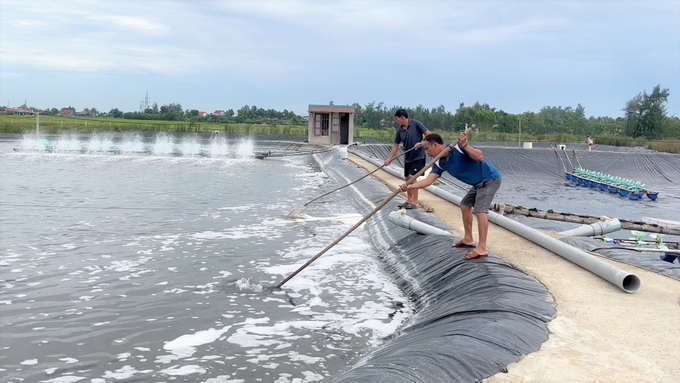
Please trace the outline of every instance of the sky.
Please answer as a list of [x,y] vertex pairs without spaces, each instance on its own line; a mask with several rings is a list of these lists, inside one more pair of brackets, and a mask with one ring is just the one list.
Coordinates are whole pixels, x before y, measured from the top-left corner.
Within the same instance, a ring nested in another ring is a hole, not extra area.
[[468,106],[478,101],[509,113],[538,112],[543,106],[585,106],[586,115],[620,117],[627,101],[657,85],[669,89],[668,114],[680,116],[680,0],[650,1],[562,1],[352,0],[126,1],[0,0],[0,105],[14,107],[24,103],[41,109],[71,106],[81,109],[137,111],[146,94],[160,106],[177,102],[185,108],[206,111],[238,109],[245,105],[307,113],[308,104],[366,104],[374,102],[392,106],[433,108],[442,105],[453,112],[461,102]]

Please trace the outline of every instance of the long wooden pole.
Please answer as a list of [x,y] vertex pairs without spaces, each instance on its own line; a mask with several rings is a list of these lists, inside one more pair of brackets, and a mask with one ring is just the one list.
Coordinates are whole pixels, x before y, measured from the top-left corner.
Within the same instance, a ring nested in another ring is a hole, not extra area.
[[[298,269],[275,287],[279,289],[291,279],[338,243],[346,237],[367,220],[388,203],[392,199],[402,191],[398,188],[382,202],[368,214],[341,236]],[[406,183],[407,185],[413,183],[416,179],[424,174],[426,170],[433,166],[436,161],[448,154],[451,148],[458,144],[458,139],[457,139],[435,157],[422,169],[415,175],[410,178]],[[470,127],[464,131],[467,133],[472,129]]]
[[[301,206],[303,207],[298,209],[293,209],[287,216],[296,216],[302,213],[309,205],[317,200],[333,193],[344,188],[352,185],[371,175],[381,169],[387,165],[383,165],[368,173],[365,175],[354,181],[339,187],[314,198],[308,202]],[[395,159],[415,149],[415,145],[414,147],[396,156]]]

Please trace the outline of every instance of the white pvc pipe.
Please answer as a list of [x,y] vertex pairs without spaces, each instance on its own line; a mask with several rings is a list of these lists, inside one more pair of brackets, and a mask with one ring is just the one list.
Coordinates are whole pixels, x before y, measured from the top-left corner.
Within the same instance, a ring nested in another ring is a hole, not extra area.
[[[635,275],[627,272],[583,251],[518,222],[493,212],[488,212],[488,220],[541,246],[599,276],[628,293],[636,293],[640,287],[640,279]],[[459,206],[462,198],[452,194],[435,186],[430,186],[425,189]],[[404,177],[401,172],[387,166],[382,169],[400,178]],[[383,165],[379,161],[359,153],[354,153],[377,166]]]
[[568,230],[558,233],[560,235],[566,237],[581,236],[586,237],[602,235],[610,233],[621,230],[621,222],[616,218],[603,221],[599,221],[589,225],[584,225],[574,229]]
[[415,219],[399,211],[389,212],[389,220],[396,225],[408,229],[413,230],[421,234],[450,236],[452,234],[450,232],[443,230],[422,222]]

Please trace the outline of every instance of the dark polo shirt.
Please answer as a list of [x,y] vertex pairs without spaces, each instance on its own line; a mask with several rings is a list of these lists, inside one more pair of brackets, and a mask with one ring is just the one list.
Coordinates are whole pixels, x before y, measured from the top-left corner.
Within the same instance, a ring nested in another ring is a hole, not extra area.
[[[397,144],[403,143],[403,148],[405,151],[414,147],[416,143],[421,142],[427,129],[425,127],[420,121],[413,119],[408,119],[408,125],[407,129],[403,129],[400,125],[396,129],[396,133],[394,143]],[[407,153],[406,154],[404,162],[412,162],[425,158],[425,154],[424,149],[420,148]]]

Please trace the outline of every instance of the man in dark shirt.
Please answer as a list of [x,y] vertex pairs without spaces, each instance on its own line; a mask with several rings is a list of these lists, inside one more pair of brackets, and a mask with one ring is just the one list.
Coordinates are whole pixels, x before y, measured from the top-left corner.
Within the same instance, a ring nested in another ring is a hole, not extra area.
[[[415,147],[416,148],[405,154],[404,165],[404,178],[407,181],[425,167],[426,162],[424,150],[420,146],[424,136],[431,134],[420,121],[408,118],[408,112],[404,109],[398,109],[395,114],[395,119],[398,125],[393,145],[389,156],[384,163],[385,167],[392,161],[398,150],[399,144],[403,143],[403,150],[407,151]],[[411,189],[407,191],[407,202],[398,206],[408,209],[416,208],[418,204],[418,189]]]
[[[473,249],[466,255],[465,259],[472,259],[488,255],[486,242],[488,230],[488,221],[487,214],[496,192],[501,184],[501,177],[498,171],[483,159],[481,150],[474,148],[467,143],[467,132],[462,132],[459,137],[458,143],[455,147],[450,149],[448,155],[439,159],[433,166],[432,172],[424,179],[409,185],[403,184],[400,188],[404,191],[427,187],[446,171],[454,177],[467,184],[472,186],[460,203],[464,226],[464,238],[453,244],[453,247],[465,247]],[[435,157],[447,148],[438,134],[429,134],[423,142],[423,147],[431,157]],[[474,206],[474,214],[477,218],[479,239],[478,244],[474,244],[472,232],[473,215],[472,210]]]

